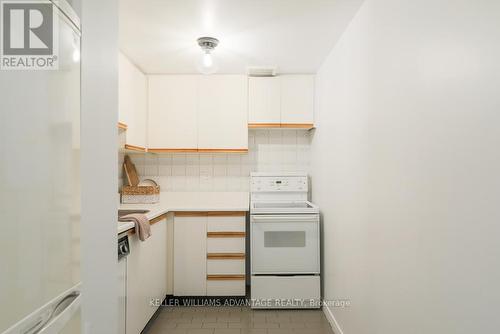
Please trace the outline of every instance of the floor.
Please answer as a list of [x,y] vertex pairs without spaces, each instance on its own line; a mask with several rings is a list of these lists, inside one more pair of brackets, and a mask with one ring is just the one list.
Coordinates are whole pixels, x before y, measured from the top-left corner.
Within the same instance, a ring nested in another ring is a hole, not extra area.
[[283,334],[287,333],[306,334],[334,334],[325,316],[321,310],[253,310],[248,307],[163,307],[144,334]]

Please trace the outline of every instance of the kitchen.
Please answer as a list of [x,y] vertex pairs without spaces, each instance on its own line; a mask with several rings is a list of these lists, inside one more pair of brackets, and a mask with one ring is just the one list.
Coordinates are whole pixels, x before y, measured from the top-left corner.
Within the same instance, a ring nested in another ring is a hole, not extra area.
[[99,0],[0,0],[1,47],[0,52],[0,210],[4,219],[0,245],[0,334],[152,333],[336,333],[495,333],[500,324],[495,312],[500,296],[497,256],[499,177],[498,132],[500,8],[496,1],[286,0]]
[[[136,27],[145,26],[143,31],[154,32],[150,26],[162,24],[164,17],[155,22],[155,11],[170,12],[169,29],[182,30],[196,22],[179,17],[174,8],[152,6],[141,17],[137,13],[140,6],[132,4],[121,6],[121,51],[119,57],[119,124],[119,181],[121,196],[120,210],[148,210],[145,214],[151,225],[152,238],[139,242],[137,235],[128,234],[127,268],[121,275],[126,283],[121,314],[126,333],[138,333],[148,326],[154,331],[165,325],[176,325],[174,329],[190,327],[218,331],[224,328],[238,332],[242,329],[275,329],[291,323],[252,322],[254,314],[263,316],[265,311],[247,312],[247,317],[235,317],[239,322],[204,321],[178,324],[160,321],[162,312],[145,302],[152,298],[170,304],[194,300],[199,304],[241,303],[249,309],[309,308],[316,309],[320,307],[319,209],[309,202],[309,181],[308,177],[310,142],[314,126],[314,74],[277,74],[276,67],[248,67],[247,74],[233,74],[226,69],[214,69],[224,56],[224,40],[204,36],[194,39],[195,51],[191,46],[174,68],[156,60],[142,60],[143,40],[159,38],[152,34],[142,35],[135,33]],[[171,53],[160,56],[161,39],[146,47],[160,58],[168,58]],[[330,329],[326,318],[319,318],[315,330]],[[134,224],[121,222],[119,232]],[[137,193],[142,184],[143,190],[151,189],[147,195]],[[309,210],[299,208],[302,204],[311,205]],[[177,74],[183,71],[183,65],[189,70],[188,74]],[[121,232],[119,239],[127,239],[127,233]],[[295,300],[306,301],[303,306],[295,304]],[[305,327],[305,323],[295,323],[296,328]],[[263,209],[257,206],[272,205]],[[155,204],[145,205],[150,200]]]

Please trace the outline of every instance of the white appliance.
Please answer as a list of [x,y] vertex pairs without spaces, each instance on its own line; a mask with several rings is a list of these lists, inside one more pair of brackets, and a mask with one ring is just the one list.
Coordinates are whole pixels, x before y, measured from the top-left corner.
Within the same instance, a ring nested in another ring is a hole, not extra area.
[[250,209],[251,249],[251,296],[253,308],[320,308],[320,231],[319,208],[308,200],[309,183],[307,174],[301,173],[251,173],[251,205]]
[[80,175],[80,24],[78,18],[65,1],[59,0],[52,10],[58,32],[58,70],[0,70],[0,188],[0,212],[2,219],[2,231],[0,235],[0,298],[2,305],[0,315],[0,334],[57,333],[79,334],[81,330],[80,309]]

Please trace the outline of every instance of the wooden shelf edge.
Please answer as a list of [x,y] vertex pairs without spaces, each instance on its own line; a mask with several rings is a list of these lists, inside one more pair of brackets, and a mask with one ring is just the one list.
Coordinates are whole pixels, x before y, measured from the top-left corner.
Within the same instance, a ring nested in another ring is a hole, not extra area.
[[217,216],[215,217],[233,216],[231,217],[240,216],[246,216],[246,211],[211,211],[207,212],[208,216],[213,216],[211,217]]
[[295,129],[305,129],[309,130],[314,128],[314,124],[310,123],[295,123],[297,124],[289,123],[282,123],[281,126],[281,128]]
[[150,153],[248,153],[248,149],[247,148],[235,149],[229,149],[231,148],[223,149],[209,149],[207,148],[203,149],[177,148],[149,148],[147,151]]
[[125,144],[124,149],[127,150],[135,151],[140,152],[147,152],[147,149],[143,147],[127,144]]
[[127,124],[120,122],[119,121],[117,125],[118,129],[123,130],[127,130],[128,127]]
[[244,232],[207,232],[207,237],[210,238],[244,238],[246,235],[246,233]]
[[150,220],[150,225],[152,225],[166,219],[167,217],[167,213],[163,213],[165,214],[161,214],[161,215]]
[[248,123],[248,128],[252,129],[265,128],[280,128],[282,124],[278,123]]
[[[150,225],[156,224],[157,223],[167,218],[167,214],[169,213],[165,213],[161,215],[150,220],[149,221]],[[135,227],[128,231],[128,235],[134,235],[135,233]]]
[[199,211],[175,211],[174,214],[175,216],[180,217],[204,217],[208,215],[207,212]]
[[149,148],[148,151],[150,153],[195,153],[199,150],[196,149],[184,148]]
[[206,148],[204,149],[198,149],[198,153],[248,153],[248,148],[234,149],[210,149]]
[[245,275],[207,275],[207,280],[245,280]]
[[245,259],[245,253],[208,253],[207,255],[207,259],[218,260],[238,260]]
[[310,130],[314,128],[314,124],[310,123],[249,123],[248,126],[249,129],[269,129],[276,128],[295,129],[303,129]]

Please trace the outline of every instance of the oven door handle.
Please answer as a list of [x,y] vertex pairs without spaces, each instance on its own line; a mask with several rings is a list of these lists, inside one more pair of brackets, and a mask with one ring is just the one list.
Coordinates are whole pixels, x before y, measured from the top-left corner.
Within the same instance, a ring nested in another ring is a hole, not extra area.
[[251,218],[252,221],[257,222],[292,222],[290,221],[298,222],[296,221],[305,222],[316,222],[320,221],[318,215],[253,215]]

